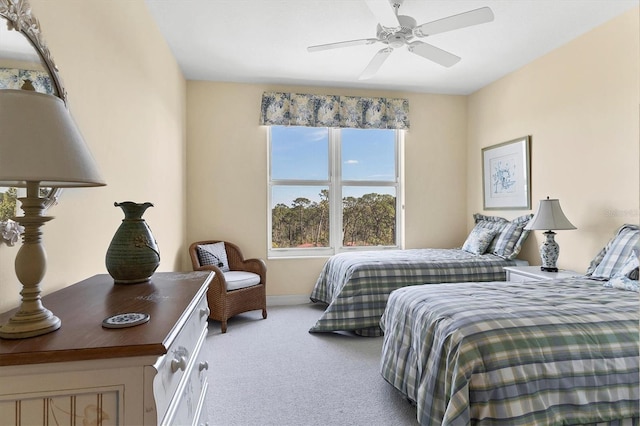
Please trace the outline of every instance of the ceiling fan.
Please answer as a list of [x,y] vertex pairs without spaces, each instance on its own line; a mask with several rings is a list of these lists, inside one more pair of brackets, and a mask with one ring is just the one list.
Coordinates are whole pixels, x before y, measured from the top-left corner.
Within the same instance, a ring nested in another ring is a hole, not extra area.
[[377,27],[376,38],[367,38],[310,46],[307,49],[309,53],[338,48],[380,43],[386,46],[377,52],[358,78],[362,80],[371,78],[379,69],[395,48],[406,46],[408,51],[446,67],[450,67],[460,61],[460,57],[418,39],[436,34],[493,21],[494,17],[492,10],[488,7],[483,7],[423,24],[417,25],[415,19],[409,16],[398,15],[398,11],[404,0],[365,0],[369,8],[379,21]]

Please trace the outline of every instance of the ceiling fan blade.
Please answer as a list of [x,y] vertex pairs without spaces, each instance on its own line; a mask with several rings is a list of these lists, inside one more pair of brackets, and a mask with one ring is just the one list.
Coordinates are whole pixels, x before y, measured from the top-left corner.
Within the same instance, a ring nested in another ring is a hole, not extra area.
[[378,51],[358,78],[359,80],[363,80],[371,78],[380,68],[387,58],[393,51],[393,48],[388,47]]
[[453,54],[426,43],[419,41],[415,41],[408,44],[408,50],[413,53],[446,67],[451,67],[461,60],[461,58]]
[[380,40],[373,38],[367,39],[361,39],[339,42],[331,43],[327,44],[317,45],[307,47],[308,52],[314,52],[338,48],[348,47],[360,45],[372,44]]
[[427,23],[420,25],[414,29],[414,34],[419,37],[423,37],[475,25],[493,21],[494,17],[492,10],[488,7],[483,7],[474,10],[451,16]]
[[399,27],[400,25],[396,14],[393,7],[388,0],[365,0],[367,5],[373,14],[378,20],[378,23],[384,27],[391,28]]

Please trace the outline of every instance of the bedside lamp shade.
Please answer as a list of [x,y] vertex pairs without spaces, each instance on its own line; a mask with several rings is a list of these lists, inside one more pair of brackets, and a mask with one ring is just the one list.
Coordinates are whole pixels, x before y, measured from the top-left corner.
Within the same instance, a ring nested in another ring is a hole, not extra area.
[[547,230],[544,233],[546,239],[540,247],[540,251],[542,262],[541,270],[545,271],[556,272],[558,271],[556,264],[559,254],[559,247],[554,238],[555,234],[554,230],[571,230],[577,228],[567,219],[562,210],[558,199],[549,199],[548,196],[546,200],[541,200],[537,212],[528,224],[524,229],[529,230]]
[[558,199],[549,199],[548,196],[546,200],[541,200],[539,205],[538,210],[532,219],[525,228],[531,230],[573,230],[577,228],[567,219],[562,210]]
[[16,256],[15,263],[16,275],[23,286],[21,304],[17,312],[10,318],[8,323],[0,325],[0,338],[17,339],[36,336],[57,330],[61,324],[60,320],[41,304],[40,285],[46,270],[46,254],[41,241],[41,226],[53,217],[43,216],[44,201],[39,195],[41,185],[49,187],[85,187],[106,185],[99,174],[94,160],[62,99],[50,95],[24,90],[0,90],[0,186],[26,187],[26,197],[20,198],[23,215],[15,219],[25,228],[22,245]]

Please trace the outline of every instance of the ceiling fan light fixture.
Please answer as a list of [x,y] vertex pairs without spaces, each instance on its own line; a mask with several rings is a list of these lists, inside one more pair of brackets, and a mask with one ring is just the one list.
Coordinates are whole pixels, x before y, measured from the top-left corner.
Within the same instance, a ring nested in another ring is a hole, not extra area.
[[389,46],[393,48],[399,48],[403,46],[405,44],[406,40],[403,34],[398,33],[391,36],[387,39],[388,43]]

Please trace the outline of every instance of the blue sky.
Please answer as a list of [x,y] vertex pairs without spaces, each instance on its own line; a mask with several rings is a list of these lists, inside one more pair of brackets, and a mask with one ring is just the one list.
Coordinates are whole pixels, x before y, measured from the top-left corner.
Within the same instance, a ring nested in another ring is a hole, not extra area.
[[[329,156],[328,128],[298,127],[285,127],[275,126],[271,128],[272,160],[272,179],[294,179],[325,180],[329,179],[328,160]],[[351,129],[342,129],[342,166],[343,180],[366,180],[393,181],[395,176],[395,156],[394,131],[378,131]],[[304,197],[314,201],[319,201],[319,193],[323,187],[319,186],[314,188],[292,187],[279,187],[272,195],[272,206],[281,203],[290,205],[292,200],[298,197]],[[394,194],[393,188],[377,187],[351,187],[345,195],[358,197],[364,194],[373,192]]]

